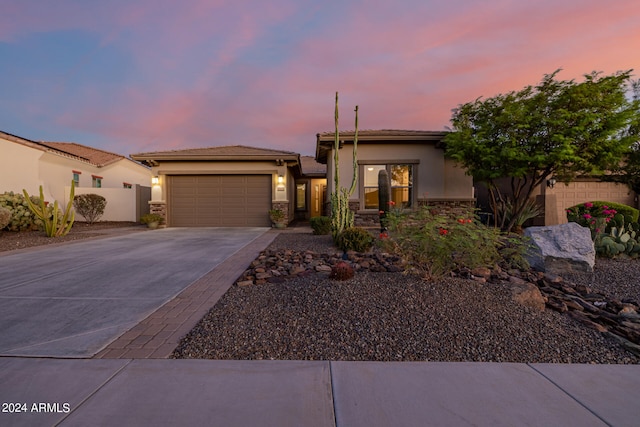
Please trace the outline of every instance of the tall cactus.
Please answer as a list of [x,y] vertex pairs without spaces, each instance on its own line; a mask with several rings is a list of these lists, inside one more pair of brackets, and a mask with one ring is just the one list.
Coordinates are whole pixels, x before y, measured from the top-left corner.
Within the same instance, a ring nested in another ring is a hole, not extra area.
[[388,223],[387,216],[389,211],[390,193],[390,183],[388,173],[385,169],[381,169],[378,174],[378,187],[379,209],[380,221],[381,229],[380,233],[384,233],[387,231]]
[[45,232],[48,237],[58,237],[66,235],[70,231],[75,219],[75,213],[72,209],[75,187],[74,181],[71,181],[71,188],[69,201],[61,219],[59,216],[59,209],[57,199],[54,203],[52,212],[49,212],[44,199],[43,187],[40,185],[40,197],[38,207],[32,202],[27,191],[23,189],[24,195],[30,209],[37,217],[43,221],[45,228]]
[[338,92],[336,92],[335,105],[335,128],[334,151],[334,178],[335,188],[331,195],[331,206],[332,214],[331,216],[332,236],[335,243],[338,237],[345,229],[353,226],[354,222],[354,214],[349,208],[349,199],[355,190],[358,177],[357,154],[358,130],[358,106],[355,107],[355,131],[353,147],[353,176],[350,188],[348,190],[340,186],[339,171],[339,127],[338,98]]

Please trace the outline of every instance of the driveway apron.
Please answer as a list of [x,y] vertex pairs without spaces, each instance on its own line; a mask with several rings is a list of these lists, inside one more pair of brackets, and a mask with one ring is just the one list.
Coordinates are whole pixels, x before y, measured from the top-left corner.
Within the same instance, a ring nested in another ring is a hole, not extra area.
[[0,356],[30,356],[79,358],[91,357],[111,342],[246,245],[267,231],[269,228],[170,228],[37,249],[0,256]]

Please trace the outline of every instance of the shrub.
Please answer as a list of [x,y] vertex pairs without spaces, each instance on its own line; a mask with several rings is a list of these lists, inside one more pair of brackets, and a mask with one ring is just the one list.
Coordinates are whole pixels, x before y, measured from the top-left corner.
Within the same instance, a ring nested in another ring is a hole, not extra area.
[[157,222],[162,222],[164,218],[159,214],[154,213],[151,213],[141,216],[140,221],[143,224],[147,224]]
[[[11,219],[6,228],[11,231],[18,231],[37,230],[43,227],[43,222],[36,217],[30,210],[27,202],[22,194],[16,194],[13,192],[6,192],[0,195],[0,206],[7,208],[11,213]],[[39,198],[34,196],[29,197],[33,203],[39,203]]]
[[314,217],[310,218],[310,225],[313,231],[313,234],[318,235],[327,235],[331,233],[331,219],[326,216],[320,216],[318,217]]
[[373,236],[365,229],[358,227],[349,227],[342,232],[337,238],[336,245],[342,250],[346,252],[348,251],[365,252],[369,250],[373,245]]
[[104,213],[107,202],[103,196],[95,194],[81,194],[74,197],[73,205],[77,212],[90,224],[92,224],[98,220]]
[[11,221],[11,211],[8,209],[4,207],[0,206],[0,231],[6,227]]
[[485,226],[476,218],[453,218],[449,216],[430,213],[429,208],[423,208],[412,214],[393,215],[389,222],[391,226],[391,239],[384,242],[394,251],[404,258],[411,268],[430,277],[440,277],[450,272],[465,268],[487,267],[492,269],[497,263],[509,268],[529,268],[523,256],[527,248],[524,237],[516,234],[502,234],[498,229]]
[[[637,222],[640,211],[632,207],[612,202],[596,201],[592,202],[587,202],[570,207],[566,212],[568,221],[577,223],[592,230],[593,239],[597,233],[605,231],[610,231],[611,227],[617,223],[619,227],[624,223],[628,223]],[[605,229],[602,229],[603,222]]]

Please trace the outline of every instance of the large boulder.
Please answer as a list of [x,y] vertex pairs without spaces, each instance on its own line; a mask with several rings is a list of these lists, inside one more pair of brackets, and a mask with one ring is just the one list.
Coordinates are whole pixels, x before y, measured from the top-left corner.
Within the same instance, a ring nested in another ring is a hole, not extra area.
[[574,222],[565,224],[541,227],[530,227],[525,230],[525,235],[531,239],[532,246],[525,257],[533,269],[562,276],[565,273],[578,271],[583,272],[592,272],[595,261],[595,251],[590,230]]

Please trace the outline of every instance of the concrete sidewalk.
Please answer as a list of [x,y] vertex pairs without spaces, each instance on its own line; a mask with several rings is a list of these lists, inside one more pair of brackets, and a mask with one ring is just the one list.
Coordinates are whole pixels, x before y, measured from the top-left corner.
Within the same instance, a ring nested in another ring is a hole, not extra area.
[[139,360],[6,358],[0,358],[0,400],[3,405],[0,422],[4,426],[199,426],[405,426],[517,426],[637,426],[640,415],[637,392],[640,388],[640,367],[624,365],[578,365],[465,363],[281,361]]

